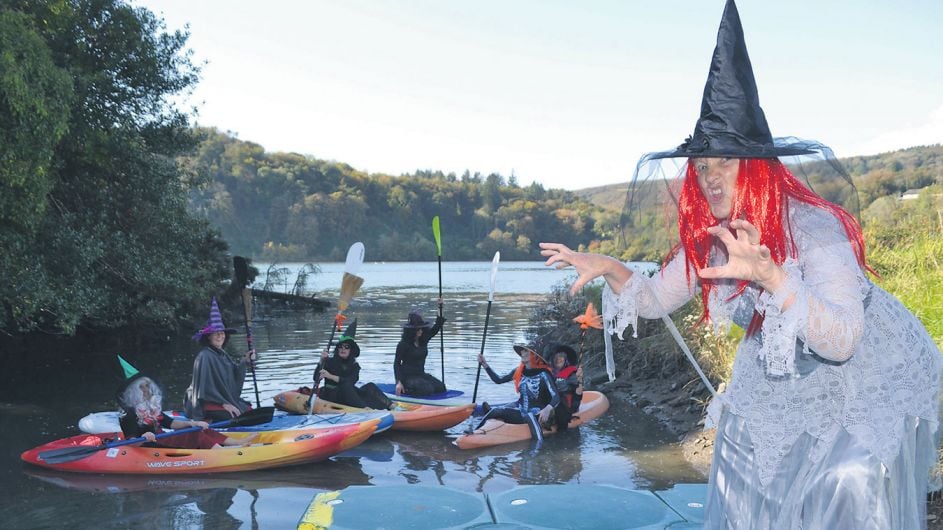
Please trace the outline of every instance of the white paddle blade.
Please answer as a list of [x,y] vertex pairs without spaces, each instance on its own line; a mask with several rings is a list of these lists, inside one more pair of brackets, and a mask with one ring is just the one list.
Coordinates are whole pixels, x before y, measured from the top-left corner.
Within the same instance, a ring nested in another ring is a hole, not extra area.
[[497,251],[494,256],[492,261],[490,281],[489,301],[493,303],[494,297],[496,279],[496,276],[500,259],[500,253],[501,252]]
[[362,242],[355,242],[349,249],[346,258],[344,272],[354,275],[359,271],[364,259],[365,248]]

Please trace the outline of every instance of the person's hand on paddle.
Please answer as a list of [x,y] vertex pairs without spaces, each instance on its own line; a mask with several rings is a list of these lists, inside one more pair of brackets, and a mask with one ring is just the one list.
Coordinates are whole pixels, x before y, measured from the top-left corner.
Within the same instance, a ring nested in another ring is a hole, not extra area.
[[257,358],[257,354],[255,349],[251,349],[245,353],[245,361],[250,367],[254,368]]
[[478,361],[480,365],[484,368],[488,369],[488,365],[483,354],[479,353],[478,357]]
[[618,294],[627,280],[631,277],[632,273],[626,266],[616,259],[601,254],[583,253],[573,251],[565,245],[557,243],[538,243],[541,250],[541,255],[547,257],[545,266],[553,266],[559,270],[571,266],[575,268],[578,275],[577,279],[572,285],[569,292],[573,296],[585,285],[600,276],[604,277],[613,291]]
[[145,442],[140,442],[143,443],[150,443],[155,442],[156,438],[156,437],[155,433],[149,431],[142,433],[141,437],[145,439]]
[[322,352],[320,357],[322,363],[327,360],[329,356],[329,352],[328,348],[325,348]]
[[397,395],[401,395],[405,393],[405,390],[403,385],[401,382],[397,381],[395,389],[395,394]]
[[241,413],[238,408],[233,405],[228,403],[222,404],[223,409],[229,412],[230,416],[234,418],[240,415]]
[[331,373],[326,369],[321,369],[320,374],[320,378],[323,379],[328,379],[335,382],[339,382],[339,376],[337,376]]

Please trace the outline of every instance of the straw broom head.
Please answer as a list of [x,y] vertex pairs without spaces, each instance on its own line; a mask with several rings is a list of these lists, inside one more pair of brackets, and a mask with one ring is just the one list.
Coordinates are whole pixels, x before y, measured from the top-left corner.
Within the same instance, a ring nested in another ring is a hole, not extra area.
[[337,303],[338,311],[340,312],[346,310],[350,301],[359,288],[362,286],[364,280],[361,277],[345,272],[343,276],[340,296]]

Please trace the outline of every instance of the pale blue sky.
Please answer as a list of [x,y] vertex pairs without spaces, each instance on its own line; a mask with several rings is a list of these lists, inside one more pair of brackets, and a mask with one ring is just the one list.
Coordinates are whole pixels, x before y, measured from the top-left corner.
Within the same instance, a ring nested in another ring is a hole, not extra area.
[[[189,24],[196,61],[206,61],[202,80],[189,103],[199,106],[198,124],[228,130],[271,151],[291,151],[348,163],[359,170],[397,175],[421,169],[515,174],[522,186],[536,180],[547,187],[574,189],[627,181],[641,153],[674,147],[693,131],[724,0],[571,1],[505,0],[335,0],[256,1],[242,0],[148,0],[135,2],[163,16],[171,30]],[[739,0],[738,4],[764,110],[774,135],[815,139],[832,146],[839,157],[871,154],[943,141],[943,0],[864,1],[860,0]]]

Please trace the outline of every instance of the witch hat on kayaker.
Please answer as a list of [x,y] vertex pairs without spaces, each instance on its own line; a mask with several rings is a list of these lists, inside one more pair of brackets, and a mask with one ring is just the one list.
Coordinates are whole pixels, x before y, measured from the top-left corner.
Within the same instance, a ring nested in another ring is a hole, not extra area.
[[235,333],[238,331],[233,328],[227,328],[223,323],[222,317],[215,296],[212,299],[209,318],[205,327],[198,331],[193,336],[191,340],[198,341],[205,336],[217,332],[222,331],[228,334]]
[[154,377],[144,374],[126,360],[120,355],[116,355],[123,372],[124,379],[118,387],[116,391],[116,397],[119,403],[122,408],[133,407],[135,401],[140,399],[140,391],[129,390],[133,386],[142,384],[144,379],[148,380],[146,383],[153,395],[157,396],[158,400],[162,398],[162,393],[160,385]]
[[355,358],[359,356],[360,352],[360,348],[355,339],[357,324],[357,319],[355,318],[348,326],[342,335],[338,339],[337,345],[335,348],[335,355],[341,344],[345,343],[349,344],[351,352],[350,354],[351,358]]
[[125,379],[128,380],[140,373],[136,368],[124,359],[121,355],[117,355],[117,358],[122,369],[124,374]]

